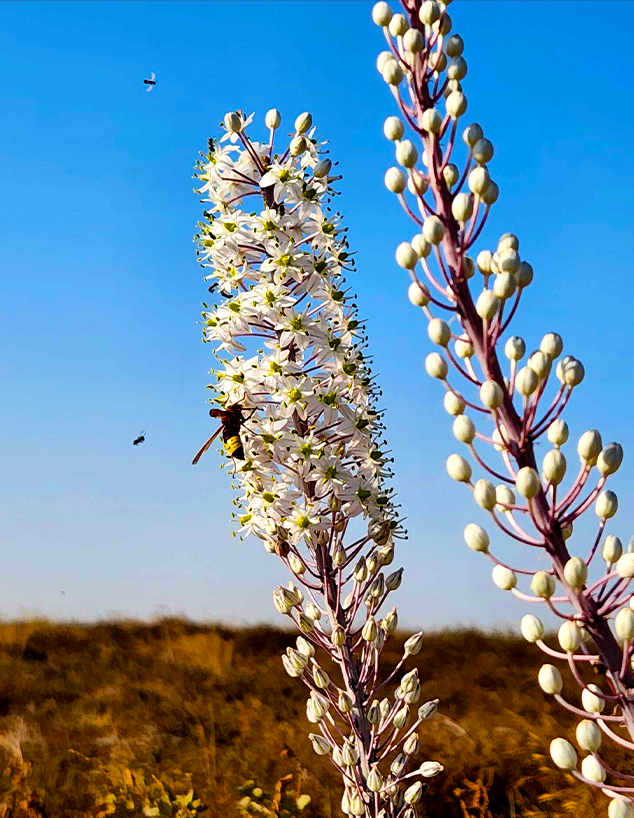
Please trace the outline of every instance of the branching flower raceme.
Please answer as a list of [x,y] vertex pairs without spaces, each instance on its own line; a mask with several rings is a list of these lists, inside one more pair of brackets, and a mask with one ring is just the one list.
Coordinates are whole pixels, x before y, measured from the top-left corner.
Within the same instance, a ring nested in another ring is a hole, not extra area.
[[[428,338],[442,349],[426,356],[425,371],[445,386],[444,407],[453,420],[453,436],[468,448],[469,459],[456,452],[446,460],[449,476],[469,487],[478,506],[488,513],[492,525],[533,553],[547,552],[551,567],[545,570],[514,569],[491,554],[489,533],[477,523],[470,523],[463,532],[467,545],[493,561],[493,583],[530,603],[544,605],[562,619],[557,650],[543,643],[544,625],[534,614],[526,614],[521,623],[522,634],[552,658],[567,663],[579,693],[577,704],[562,695],[563,680],[559,668],[550,662],[539,671],[539,686],[581,719],[575,737],[585,755],[577,771],[577,752],[567,740],[557,737],[550,746],[554,763],[586,782],[603,789],[611,798],[609,818],[633,817],[634,777],[612,769],[601,756],[601,741],[606,738],[634,751],[634,679],[631,666],[634,647],[634,603],[629,585],[634,572],[634,556],[615,535],[605,536],[606,523],[617,513],[617,496],[604,486],[621,464],[623,452],[617,442],[604,445],[599,431],[589,430],[578,440],[579,472],[566,486],[568,426],[561,416],[573,392],[585,377],[582,362],[564,354],[561,336],[549,331],[529,355],[524,339],[506,335],[524,290],[533,281],[533,269],[520,255],[517,235],[504,233],[495,248],[476,250],[476,243],[499,192],[488,168],[495,150],[479,124],[464,122],[468,103],[461,84],[467,72],[462,38],[453,32],[446,2],[404,0],[402,15],[381,1],[373,7],[373,21],[383,29],[389,48],[378,56],[377,65],[401,112],[385,120],[384,133],[395,144],[396,164],[385,173],[385,182],[417,227],[417,235],[396,248],[396,262],[410,274],[409,298],[428,317]],[[573,525],[583,513],[597,516],[598,529],[593,542],[580,544],[581,556],[572,555]],[[539,469],[534,446],[544,435],[550,444]],[[588,681],[590,667],[605,672],[600,684]],[[500,465],[492,465],[490,454],[499,453]],[[518,579],[528,584],[526,591],[517,589]],[[474,463],[483,476],[474,477]]]
[[316,730],[309,736],[316,754],[328,755],[344,779],[343,814],[376,818],[413,818],[427,779],[443,771],[438,762],[417,760],[420,724],[435,715],[437,700],[419,704],[421,685],[416,668],[397,678],[406,659],[422,650],[421,632],[406,641],[402,660],[388,677],[380,682],[379,665],[383,647],[397,625],[396,607],[378,615],[389,594],[399,588],[403,570],[384,571],[394,560],[394,540],[405,535],[388,479],[391,475],[380,412],[375,405],[378,390],[370,370],[365,332],[343,272],[354,268],[340,215],[330,210],[336,180],[324,144],[317,140],[310,113],[299,115],[288,145],[274,154],[274,138],[280,123],[280,114],[274,109],[266,113],[267,140],[253,142],[245,132],[251,119],[236,111],[225,115],[223,139],[209,142],[209,151],[197,165],[198,192],[209,205],[196,237],[200,264],[212,269],[207,278],[223,298],[217,306],[204,306],[204,341],[214,345],[217,359],[214,415],[222,418],[226,460],[242,493],[236,516],[241,533],[259,537],[268,552],[279,555],[293,579],[272,593],[276,609],[291,619],[301,634],[281,659],[290,676],[301,678],[310,691],[305,714]]

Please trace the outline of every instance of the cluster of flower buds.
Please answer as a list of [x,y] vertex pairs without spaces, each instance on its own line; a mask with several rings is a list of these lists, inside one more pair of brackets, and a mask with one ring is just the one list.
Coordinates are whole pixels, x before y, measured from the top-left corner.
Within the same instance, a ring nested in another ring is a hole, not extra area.
[[[537,555],[544,550],[550,559],[550,569],[516,569],[492,555],[489,533],[478,523],[469,523],[463,535],[468,546],[492,560],[494,585],[528,602],[542,604],[562,619],[558,650],[543,643],[544,626],[536,616],[526,615],[521,626],[523,635],[550,656],[565,661],[581,691],[581,708],[563,699],[561,672],[552,664],[543,665],[539,678],[540,687],[582,718],[576,737],[580,747],[588,753],[577,776],[610,794],[609,818],[634,817],[634,778],[609,768],[598,752],[602,734],[634,751],[634,611],[628,606],[633,594],[627,589],[634,574],[634,552],[613,535],[604,538],[606,522],[617,513],[617,496],[604,485],[620,466],[624,452],[617,442],[604,445],[598,430],[585,431],[577,445],[580,466],[577,475],[566,484],[568,427],[561,417],[574,389],[585,379],[582,362],[563,353],[563,340],[554,332],[547,333],[529,355],[524,339],[514,336],[502,341],[526,288],[533,280],[533,267],[520,257],[518,236],[504,233],[494,250],[472,251],[499,193],[488,168],[495,150],[478,123],[460,125],[463,145],[457,137],[458,123],[468,107],[461,83],[467,72],[462,38],[453,32],[446,2],[403,0],[404,14],[395,14],[385,1],[374,5],[373,21],[384,30],[389,49],[380,54],[376,65],[393,94],[401,114],[385,120],[384,135],[395,144],[397,165],[386,171],[385,182],[420,231],[396,249],[396,263],[410,273],[409,298],[427,317],[429,340],[441,349],[426,356],[426,373],[445,387],[444,408],[453,418],[453,434],[471,455],[452,454],[445,465],[451,478],[468,486],[475,501],[496,528]],[[582,557],[569,553],[574,522],[585,512],[598,518],[598,532]],[[553,741],[552,757],[561,768],[575,770],[577,753],[563,738]],[[534,446],[544,434],[551,445],[538,468]],[[493,467],[481,447],[488,442],[499,455],[502,469]],[[588,682],[588,669],[602,668],[604,687]],[[517,589],[518,576],[529,581],[530,593]],[[503,366],[497,351],[502,344],[508,365]],[[464,379],[465,388],[456,386],[452,372]],[[622,725],[630,735],[627,739],[612,728]],[[458,321],[454,330],[442,316],[452,316]],[[549,406],[542,403],[549,391],[554,392]],[[597,566],[599,547],[605,566]],[[608,703],[612,714],[601,715]]]
[[[218,361],[213,414],[222,418],[226,460],[242,492],[237,516],[241,534],[261,538],[267,551],[278,555],[293,576],[287,587],[278,587],[272,596],[277,610],[291,619],[301,634],[281,659],[289,675],[303,680],[310,691],[305,716],[320,731],[309,735],[316,753],[327,756],[342,774],[345,790],[341,808],[346,815],[412,818],[427,779],[443,770],[435,761],[417,762],[419,726],[435,714],[436,700],[417,706],[422,689],[415,669],[395,682],[407,658],[421,652],[422,633],[406,641],[403,658],[388,677],[380,682],[379,665],[383,647],[397,626],[397,608],[379,615],[388,595],[400,587],[402,570],[384,571],[394,560],[394,540],[404,535],[392,489],[386,483],[391,474],[380,412],[375,408],[376,388],[366,352],[367,340],[343,272],[354,265],[339,213],[332,213],[332,164],[307,112],[297,117],[289,143],[274,153],[274,138],[281,121],[278,110],[266,113],[267,139],[253,142],[246,132],[252,118],[232,111],[224,119],[225,134],[219,142],[212,140],[197,166],[198,192],[209,205],[196,237],[199,260],[223,300],[203,310],[203,340],[213,344]],[[391,696],[386,695],[393,680],[397,690]]]

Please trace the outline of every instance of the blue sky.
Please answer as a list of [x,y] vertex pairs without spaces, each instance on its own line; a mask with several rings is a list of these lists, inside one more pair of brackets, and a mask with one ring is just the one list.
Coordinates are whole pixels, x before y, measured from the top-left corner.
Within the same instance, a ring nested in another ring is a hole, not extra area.
[[[286,124],[309,109],[344,173],[338,205],[345,215],[360,271],[352,278],[381,377],[389,442],[394,450],[397,487],[411,533],[396,561],[407,569],[398,600],[402,623],[414,627],[464,623],[515,624],[526,607],[492,586],[489,564],[463,546],[462,526],[481,517],[466,492],[445,475],[444,460],[456,447],[440,389],[423,374],[422,362],[430,347],[421,315],[407,303],[405,278],[392,261],[395,245],[415,232],[381,182],[393,147],[382,137],[382,121],[395,110],[374,65],[383,41],[366,2],[14,2],[0,4],[0,267],[2,271],[0,500],[2,557],[0,617],[38,615],[81,619],[173,613],[243,623],[276,618],[270,593],[285,571],[259,544],[231,538],[231,491],[214,452],[192,469],[191,457],[211,432],[204,388],[212,361],[195,322],[206,291],[191,240],[201,206],[192,191],[191,167],[227,109],[281,110]],[[513,328],[533,347],[548,329],[562,333],[567,350],[584,361],[588,376],[566,416],[574,436],[593,426],[626,446],[626,461],[613,483],[622,507],[610,530],[626,540],[634,533],[632,442],[631,190],[634,184],[634,108],[628,83],[634,4],[617,2],[482,2],[453,3],[454,30],[466,39],[468,117],[480,122],[497,149],[491,170],[502,191],[479,247],[492,247],[501,233],[513,229],[536,274]],[[152,70],[159,75],[155,92],[146,95],[141,80]],[[607,49],[594,36],[607,22],[614,39]],[[147,444],[133,449],[131,442],[141,428],[147,430]]]

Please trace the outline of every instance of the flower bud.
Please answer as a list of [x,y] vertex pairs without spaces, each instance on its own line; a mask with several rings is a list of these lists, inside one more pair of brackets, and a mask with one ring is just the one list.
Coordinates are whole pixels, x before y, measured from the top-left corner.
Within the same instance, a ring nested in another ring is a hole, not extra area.
[[351,697],[345,691],[340,691],[338,695],[338,708],[343,714],[347,714],[352,710],[353,704]]
[[376,623],[374,617],[370,616],[367,620],[363,627],[362,631],[362,635],[363,639],[367,642],[372,642],[376,639],[378,631]]
[[465,193],[460,193],[455,196],[452,205],[452,213],[455,219],[462,224],[466,223],[471,217],[473,213],[473,199],[472,195]]
[[462,55],[464,48],[464,43],[462,37],[459,35],[455,34],[448,37],[445,41],[445,49],[448,56],[453,58]]
[[496,314],[500,306],[500,302],[497,296],[490,290],[483,290],[478,297],[475,307],[478,314],[483,320],[491,320]]
[[610,443],[601,451],[597,459],[597,468],[602,475],[606,477],[616,472],[619,468],[622,462],[623,456],[623,450],[620,444],[616,443]]
[[392,59],[385,62],[384,66],[381,73],[385,82],[390,85],[398,85],[402,81],[404,74],[400,64],[394,59]]
[[[423,196],[427,191],[429,187],[429,179],[421,172],[413,168],[408,179],[407,185],[408,189],[412,195],[419,196]],[[431,250],[431,246],[428,252],[418,254],[427,256]]]
[[485,553],[488,552],[490,541],[488,534],[482,527],[475,523],[470,523],[465,527],[464,534],[464,538],[466,543],[472,550]]
[[531,499],[537,496],[541,489],[541,483],[537,471],[530,467],[523,467],[518,472],[516,478],[516,486],[519,493],[524,497]]
[[396,571],[390,574],[385,581],[385,589],[390,592],[397,590],[400,586],[404,570],[405,569],[401,568]]
[[288,591],[280,586],[273,592],[273,599],[276,609],[282,614],[289,614],[295,604],[294,599]]
[[402,193],[404,191],[406,184],[406,178],[402,171],[399,168],[393,167],[387,170],[384,177],[384,182],[387,189],[391,192],[398,194]]
[[565,540],[569,539],[572,535],[573,531],[573,526],[572,522],[567,524],[561,528],[562,535],[564,539]]
[[467,334],[463,333],[455,343],[455,350],[458,357],[465,359],[473,356],[475,352],[474,348]]
[[449,188],[456,184],[460,175],[458,169],[456,165],[452,163],[448,163],[443,170],[443,177],[446,183]]
[[[480,125],[476,123],[473,123],[467,126],[463,132],[463,141],[472,149],[483,136],[483,131]],[[448,49],[446,53],[450,53]]]
[[416,234],[411,240],[411,245],[419,257],[427,257],[431,252],[432,246],[425,238],[422,233],[420,234]]
[[556,333],[547,333],[543,338],[540,344],[540,350],[553,360],[559,356],[563,349],[563,341],[560,335]]
[[442,320],[437,318],[434,318],[429,321],[428,328],[428,335],[431,341],[436,344],[445,347],[447,346],[451,338],[451,331],[447,323]]
[[394,54],[390,51],[383,51],[379,53],[376,62],[377,69],[381,74],[387,62],[394,59]]
[[441,242],[444,235],[445,228],[441,220],[436,216],[431,216],[425,219],[422,232],[425,239],[427,241],[431,244],[437,244]]
[[338,567],[342,567],[346,561],[346,554],[345,549],[340,545],[342,544],[337,544],[333,552],[332,560],[334,565]]
[[375,793],[380,791],[383,786],[383,778],[381,774],[376,765],[373,765],[368,775],[366,780],[367,786],[370,791]]
[[426,131],[433,134],[437,134],[440,130],[442,123],[442,117],[438,111],[434,108],[428,108],[423,113],[421,119],[421,127]]
[[365,558],[361,557],[354,570],[353,575],[355,580],[359,583],[364,582],[368,575],[366,562]]
[[545,481],[554,485],[559,485],[565,476],[566,470],[566,460],[562,452],[558,449],[553,449],[546,454],[543,461],[543,473]]
[[383,128],[385,136],[391,141],[400,140],[404,133],[404,123],[396,116],[391,116],[385,119]]
[[468,178],[468,186],[472,193],[480,197],[486,190],[491,180],[488,170],[484,166],[480,166],[470,171]]
[[497,258],[497,264],[499,272],[508,272],[515,273],[518,271],[520,263],[520,258],[516,251],[510,248],[506,248],[501,251],[498,247]]
[[[497,200],[499,196],[499,186],[492,180],[490,180],[488,185],[481,195],[482,201],[488,206],[493,205]],[[517,282],[518,286],[523,286],[518,277]]]
[[550,745],[550,754],[553,761],[559,768],[566,770],[571,770],[575,768],[577,764],[577,753],[571,744],[563,738],[555,738]]
[[444,771],[444,766],[437,762],[433,761],[427,761],[420,765],[419,771],[422,776],[427,778],[435,776]]
[[495,488],[492,483],[485,479],[480,479],[474,484],[473,494],[475,502],[483,509],[491,511],[495,506],[497,501]]
[[602,735],[601,731],[594,721],[583,719],[578,725],[576,729],[576,738],[579,745],[582,749],[591,752],[596,752],[600,747],[602,739]]
[[361,798],[357,792],[351,792],[349,795],[349,807],[348,814],[354,816],[364,816],[366,812],[364,804]]
[[634,577],[634,553],[629,553],[629,552],[622,555],[618,560],[616,564],[616,570],[618,575],[622,578],[629,578]]
[[447,112],[451,118],[456,119],[465,113],[467,109],[467,100],[464,94],[458,91],[452,91],[446,99],[445,104]]
[[323,736],[310,733],[308,737],[311,742],[313,746],[314,751],[319,755],[326,755],[330,753],[332,748],[330,744]]
[[426,287],[422,286],[417,282],[412,282],[408,289],[408,297],[410,301],[414,306],[423,307],[427,305],[430,299],[429,292]]
[[447,76],[452,80],[462,80],[467,74],[467,62],[460,56],[451,58],[447,67]]
[[581,629],[575,621],[565,621],[560,627],[558,633],[558,639],[561,647],[564,651],[572,653],[579,647],[583,640]]
[[273,108],[268,111],[265,116],[265,125],[270,129],[274,129],[278,128],[281,123],[281,114],[277,109]]
[[606,520],[611,518],[616,514],[618,507],[618,499],[616,494],[609,490],[604,490],[598,497],[595,504],[595,512],[601,519]]
[[478,255],[476,259],[476,263],[480,272],[486,275],[491,274],[492,253],[487,250],[482,250]]
[[373,21],[377,26],[384,27],[388,26],[393,16],[393,12],[389,5],[385,2],[377,2],[372,9],[372,17]]
[[525,355],[526,348],[524,340],[518,336],[514,336],[509,338],[505,345],[505,355],[511,360],[519,361]]
[[312,117],[310,113],[306,112],[300,114],[295,121],[295,130],[298,135],[304,134],[311,128],[312,124]]
[[403,704],[395,715],[393,721],[394,726],[400,729],[406,726],[409,719],[410,712],[410,708],[407,704]]
[[574,588],[581,588],[585,583],[587,579],[587,565],[580,557],[571,557],[566,563],[564,567],[564,576],[569,585],[570,585]]
[[447,62],[446,54],[442,51],[430,52],[428,59],[428,67],[438,74],[445,69]]
[[351,743],[347,742],[343,745],[341,751],[341,755],[343,766],[352,766],[357,763],[358,757],[358,753],[355,747]]
[[522,260],[518,271],[516,274],[516,279],[518,288],[522,289],[530,285],[533,279],[533,267],[528,263]]
[[538,682],[542,690],[549,695],[560,694],[563,687],[563,680],[560,672],[558,668],[550,664],[544,664],[540,669],[538,676]]
[[494,449],[499,452],[507,451],[506,438],[506,429],[502,423],[499,428],[494,429],[491,436],[493,441]]
[[406,640],[404,644],[404,655],[408,656],[411,655],[417,655],[422,648],[423,640],[423,633],[422,631],[413,635]]
[[419,12],[419,20],[425,24],[430,26],[440,18],[441,11],[439,3],[434,0],[425,0],[421,5]]
[[430,353],[425,360],[425,367],[427,374],[431,377],[443,380],[446,378],[448,371],[448,367],[447,363],[441,355],[437,353]]
[[499,408],[503,401],[503,391],[499,384],[492,380],[484,381],[480,389],[480,398],[483,405],[492,410]]
[[539,384],[539,379],[536,373],[529,367],[525,365],[517,374],[515,384],[518,393],[526,397],[530,396],[537,388]]
[[596,430],[589,430],[582,434],[578,442],[577,451],[582,463],[588,466],[592,466],[596,464],[600,452],[602,448],[602,442],[600,433]]
[[418,262],[419,257],[418,256],[412,247],[408,242],[403,242],[398,245],[395,255],[397,263],[399,266],[405,269],[414,269]]
[[409,24],[404,15],[395,13],[389,23],[389,28],[390,34],[394,37],[402,36],[409,30]]
[[240,116],[235,112],[229,112],[225,114],[224,121],[224,125],[228,132],[235,133],[240,133],[242,129],[242,121]]
[[329,159],[323,159],[316,164],[313,169],[313,176],[316,178],[322,178],[327,177],[330,172],[332,168],[332,161]]
[[427,702],[421,706],[418,710],[418,718],[420,721],[424,721],[432,719],[436,715],[439,699],[435,699]]
[[496,502],[499,506],[498,510],[503,511],[507,510],[504,506],[511,506],[515,505],[515,495],[506,485],[500,484],[495,488]]
[[620,797],[613,797],[613,799],[610,803],[608,809],[608,818],[634,818],[634,806],[630,800],[626,800]]
[[462,414],[457,416],[453,424],[453,433],[457,440],[470,445],[473,440],[476,432],[474,424],[468,416]]
[[615,619],[615,630],[618,636],[622,640],[629,640],[634,638],[634,611],[630,608],[623,608],[617,615]]
[[304,633],[310,633],[314,630],[315,626],[315,621],[305,614],[300,612],[298,616],[298,626],[300,630]]
[[511,570],[502,565],[498,564],[493,568],[492,577],[495,585],[502,590],[511,590],[517,586],[517,577],[514,571]]
[[419,750],[419,739],[417,734],[413,732],[408,738],[403,745],[403,751],[408,755],[416,755]]
[[455,416],[463,413],[466,405],[462,399],[454,393],[450,391],[447,391],[443,399],[443,405],[448,414]]
[[496,277],[493,288],[493,291],[497,297],[503,300],[508,300],[515,292],[517,287],[515,278],[513,274],[509,272],[502,272]]
[[520,629],[523,637],[530,643],[535,643],[543,639],[545,631],[544,626],[540,619],[531,614],[527,614],[522,618]]
[[404,753],[399,753],[392,762],[390,769],[391,773],[398,778],[404,770],[408,760]]
[[605,699],[595,693],[602,693],[601,689],[596,684],[590,684],[585,688],[583,690],[581,696],[583,708],[588,712],[597,714],[602,713],[605,707]]
[[548,599],[554,594],[556,587],[556,583],[554,577],[545,571],[537,571],[534,575],[531,581],[530,588],[535,595],[541,598]]
[[551,359],[546,354],[540,350],[538,350],[531,355],[528,361],[528,365],[537,375],[540,380],[541,381],[549,375],[551,369],[552,363]]
[[468,483],[470,481],[472,474],[472,469],[470,464],[464,458],[457,454],[451,454],[446,462],[447,471],[450,477],[455,481]]
[[604,561],[610,566],[617,562],[623,554],[623,549],[621,540],[613,534],[606,537],[603,547],[602,556]]
[[307,640],[303,636],[298,636],[296,640],[297,650],[299,653],[308,659],[312,658],[314,656],[315,652],[314,646]]
[[418,159],[418,152],[413,143],[409,140],[403,140],[397,145],[396,152],[396,159],[399,164],[404,167],[410,169],[414,167]]
[[336,625],[333,629],[331,635],[331,641],[332,645],[337,646],[342,646],[345,642],[346,638],[346,634],[344,629],[340,625]]
[[557,447],[564,445],[567,441],[569,436],[569,429],[567,423],[561,419],[557,419],[550,424],[548,429],[547,436],[550,443]]
[[407,788],[404,794],[404,799],[407,804],[413,804],[418,803],[422,796],[423,792],[423,786],[422,782],[418,781]]
[[494,151],[492,143],[487,139],[481,138],[472,146],[473,157],[479,165],[485,165],[492,159]]
[[295,664],[290,657],[286,655],[282,655],[282,662],[285,669],[289,676],[296,678],[300,677],[302,674],[304,669],[303,665]]
[[424,38],[420,31],[410,27],[403,36],[403,45],[406,51],[412,54],[418,54],[424,49]]

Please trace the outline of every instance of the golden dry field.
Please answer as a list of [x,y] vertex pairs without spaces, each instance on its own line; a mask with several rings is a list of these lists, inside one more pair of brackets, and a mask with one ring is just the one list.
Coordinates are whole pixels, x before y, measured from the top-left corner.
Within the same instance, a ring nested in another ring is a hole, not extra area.
[[[326,759],[315,755],[306,737],[305,690],[301,682],[286,676],[279,657],[294,635],[265,626],[237,630],[166,618],[151,624],[112,621],[94,625],[67,625],[39,622],[0,624],[0,818],[86,818],[96,816],[205,816],[209,818],[241,818],[246,815],[315,818],[339,818],[339,779]],[[550,741],[557,734],[573,739],[575,722],[538,688],[536,677],[542,654],[514,635],[455,630],[427,634],[421,654],[410,659],[407,669],[418,665],[423,685],[421,701],[440,697],[439,715],[421,728],[421,760],[434,759],[445,765],[446,772],[435,778],[421,804],[421,814],[434,818],[583,818],[606,814],[607,800],[553,767],[547,752]],[[407,633],[389,641],[382,670],[389,671],[400,658],[399,648]],[[621,758],[621,770],[632,773],[632,765]],[[618,750],[605,758],[613,764]],[[573,691],[568,678],[564,690]]]

